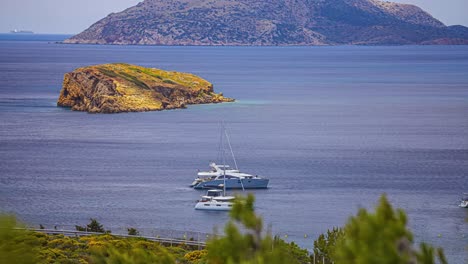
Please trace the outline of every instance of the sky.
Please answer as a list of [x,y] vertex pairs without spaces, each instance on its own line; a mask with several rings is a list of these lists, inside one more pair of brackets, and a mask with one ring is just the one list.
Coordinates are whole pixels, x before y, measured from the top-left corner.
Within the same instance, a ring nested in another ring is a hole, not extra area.
[[[70,34],[75,34],[87,29],[90,25],[113,12],[118,12],[137,4],[140,0],[31,0],[0,0],[0,32],[8,32],[14,29],[27,30],[31,30],[37,33]],[[447,25],[453,25],[457,24],[468,26],[468,0],[391,0],[395,2],[408,3],[417,5]]]

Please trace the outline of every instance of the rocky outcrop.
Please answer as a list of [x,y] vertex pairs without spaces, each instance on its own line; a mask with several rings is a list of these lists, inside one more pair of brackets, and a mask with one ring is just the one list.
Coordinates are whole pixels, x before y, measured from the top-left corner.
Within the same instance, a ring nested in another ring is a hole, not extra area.
[[167,71],[151,68],[146,68],[134,65],[118,63],[98,65],[80,68],[65,74],[63,85],[57,104],[58,106],[69,107],[73,110],[94,113],[110,113],[150,111],[180,108],[184,108],[189,104],[200,104],[230,102],[235,100],[223,96],[222,93],[218,94],[214,93],[212,84],[205,80],[192,74]]
[[466,32],[468,28],[460,26],[455,29],[447,26],[416,6],[375,0],[209,0],[146,0],[119,13],[112,13],[83,32],[64,41],[67,43],[155,45],[345,45],[364,44],[369,45],[447,43],[458,44],[468,40]]

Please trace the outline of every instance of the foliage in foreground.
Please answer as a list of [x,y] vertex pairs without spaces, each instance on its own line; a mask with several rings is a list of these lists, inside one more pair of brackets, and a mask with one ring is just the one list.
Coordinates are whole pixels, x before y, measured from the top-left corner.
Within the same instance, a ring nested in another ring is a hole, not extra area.
[[[242,264],[265,263],[277,264],[286,263],[307,263],[309,260],[308,252],[292,244],[288,244],[282,240],[273,238],[269,233],[264,234],[262,217],[257,216],[254,211],[254,196],[250,195],[246,198],[238,198],[230,213],[231,219],[225,228],[225,236],[214,239],[208,243],[207,248],[206,263],[211,264]],[[243,232],[240,231],[239,224],[242,228]]]
[[0,263],[5,263],[32,264],[37,262],[38,258],[38,251],[37,253],[38,242],[31,234],[24,231],[15,229],[15,228],[19,226],[14,216],[4,216],[0,215]]
[[370,264],[374,263],[403,264],[435,264],[437,260],[443,264],[447,263],[442,249],[433,247],[424,243],[420,245],[420,250],[414,249],[413,236],[411,232],[407,227],[407,217],[403,210],[400,209],[394,210],[384,194],[380,199],[379,203],[375,210],[375,213],[371,213],[364,209],[360,209],[357,215],[350,218],[348,222],[342,230],[336,229],[328,232],[326,237],[322,235],[318,238],[314,244],[314,253],[319,257],[325,257],[329,262],[340,263],[349,263]]
[[341,228],[333,228],[332,230],[328,230],[326,234],[322,234],[314,241],[314,245],[313,252],[311,256],[312,263],[319,263],[323,264],[328,263],[332,263],[332,254],[334,253],[337,242],[344,237],[344,230]]
[[41,233],[29,231],[22,229],[14,229],[19,226],[14,216],[0,216],[0,263],[17,263],[22,264],[37,263],[41,264],[52,263],[96,263],[100,264],[109,263],[154,263],[158,264],[191,263],[185,260],[184,255],[191,250],[182,247],[166,247],[162,246],[158,243],[138,238],[121,238],[108,234],[78,237],[68,237],[61,235],[48,235]]
[[[231,219],[226,226],[224,236],[212,239],[205,250],[190,250],[183,247],[165,247],[155,242],[139,238],[119,238],[109,234],[72,238],[61,235],[49,235],[17,229],[18,224],[13,216],[0,216],[0,263],[103,263],[145,263],[168,264],[176,263],[187,264],[266,264],[287,263],[295,264],[317,263],[321,263],[325,258],[325,263],[362,264],[384,263],[393,264],[424,264],[447,263],[442,250],[423,243],[415,250],[412,234],[407,227],[406,214],[400,209],[394,210],[384,195],[381,199],[373,214],[364,209],[360,209],[357,215],[352,217],[343,228],[335,228],[318,237],[314,244],[313,256],[293,243],[288,243],[264,231],[262,218],[254,213],[254,198],[251,194],[245,198],[239,198],[230,213]],[[92,219],[88,227],[94,230],[105,230],[98,222]],[[138,230],[129,229],[132,233]]]

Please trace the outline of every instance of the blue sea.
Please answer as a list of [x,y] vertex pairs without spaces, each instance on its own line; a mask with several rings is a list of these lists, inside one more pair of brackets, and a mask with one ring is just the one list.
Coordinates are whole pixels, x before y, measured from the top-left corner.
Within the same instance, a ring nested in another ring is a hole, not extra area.
[[[14,213],[31,226],[43,225],[49,228],[73,229],[75,225],[85,225],[92,216],[114,232],[125,232],[126,227],[134,227],[149,235],[157,235],[164,230],[210,233],[216,228],[220,233],[228,219],[227,213],[194,211],[194,203],[204,193],[187,187],[196,176],[197,169],[208,170],[208,162],[218,157],[219,121],[227,124],[240,170],[270,178],[270,189],[253,191],[256,196],[256,209],[274,234],[310,250],[317,235],[336,226],[342,226],[361,207],[372,209],[384,192],[394,206],[406,210],[416,241],[444,247],[450,263],[468,263],[468,225],[465,221],[468,211],[457,206],[462,192],[468,192],[468,46],[406,46],[384,47],[349,46],[329,47],[190,47],[67,45],[55,43],[67,36],[41,35],[20,36],[0,34],[0,211]],[[200,75],[214,84],[215,91],[236,99],[234,103],[190,106],[186,109],[156,112],[111,114],[90,114],[56,107],[64,74],[82,66],[112,62],[124,62]]]

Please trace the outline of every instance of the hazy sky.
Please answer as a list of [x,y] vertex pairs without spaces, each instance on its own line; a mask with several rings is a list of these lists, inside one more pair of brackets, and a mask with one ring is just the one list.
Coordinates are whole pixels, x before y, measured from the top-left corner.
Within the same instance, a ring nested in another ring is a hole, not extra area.
[[[142,0],[0,0],[0,32],[8,32],[13,29],[17,29],[32,30],[38,33],[79,33],[95,22],[112,12],[117,12],[134,5]],[[412,3],[417,5],[427,11],[435,17],[448,25],[460,24],[468,27],[468,0],[392,0],[395,2]]]

